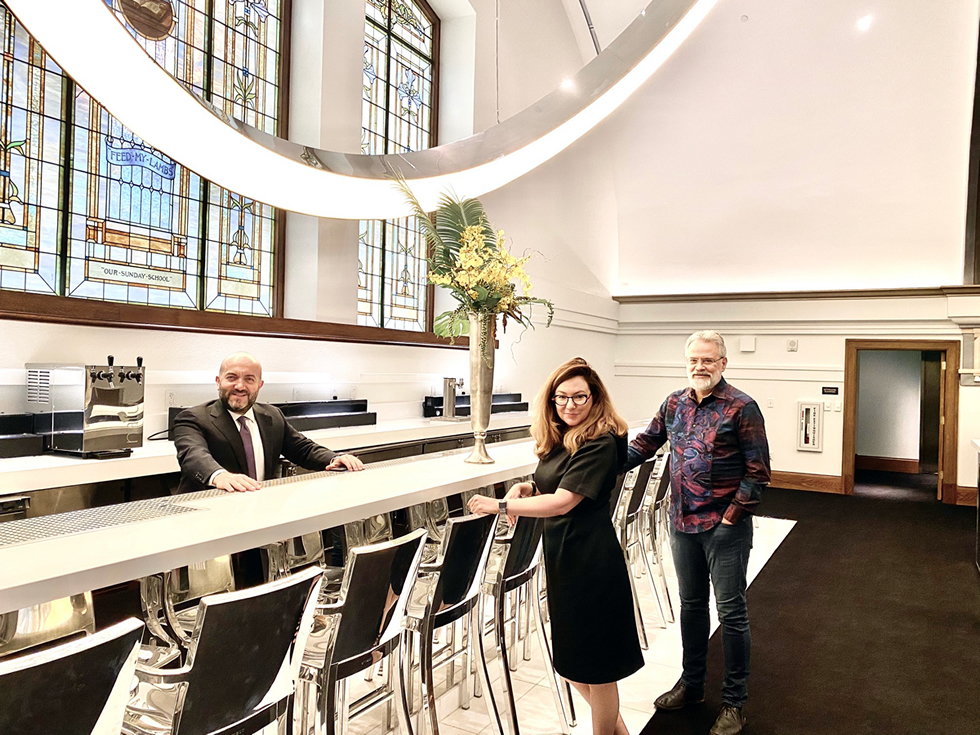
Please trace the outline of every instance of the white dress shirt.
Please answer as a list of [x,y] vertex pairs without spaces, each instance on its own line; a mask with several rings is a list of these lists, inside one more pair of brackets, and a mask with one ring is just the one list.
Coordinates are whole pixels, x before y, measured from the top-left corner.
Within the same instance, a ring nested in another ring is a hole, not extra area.
[[[239,418],[244,415],[251,437],[257,477],[255,479],[262,482],[264,479],[264,449],[259,430],[254,414],[253,408],[250,407],[244,414],[229,410],[228,412],[234,422],[236,429],[240,431],[241,426],[239,422]],[[224,469],[220,469],[213,473],[209,480],[208,484],[213,485],[215,479],[220,473],[228,471]]]

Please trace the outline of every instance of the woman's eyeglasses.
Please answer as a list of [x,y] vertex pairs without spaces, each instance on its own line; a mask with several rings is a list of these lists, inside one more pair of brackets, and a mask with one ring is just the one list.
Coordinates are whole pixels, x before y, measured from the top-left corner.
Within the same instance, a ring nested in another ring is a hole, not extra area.
[[574,406],[583,406],[591,398],[591,394],[578,394],[573,396],[569,396],[561,394],[555,394],[552,399],[557,406],[566,406],[570,400]]

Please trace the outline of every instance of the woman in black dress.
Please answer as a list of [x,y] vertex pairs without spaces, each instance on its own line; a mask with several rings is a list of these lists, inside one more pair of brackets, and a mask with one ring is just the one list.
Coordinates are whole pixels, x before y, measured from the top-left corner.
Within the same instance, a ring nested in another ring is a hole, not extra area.
[[617,682],[638,670],[643,663],[634,617],[627,565],[610,518],[610,494],[615,486],[617,474],[626,457],[626,423],[616,411],[597,373],[580,357],[561,365],[550,377],[535,401],[531,430],[539,463],[532,482],[515,484],[502,501],[475,495],[468,505],[473,513],[506,513],[511,523],[516,516],[545,517],[544,550],[555,669],[580,692],[591,708],[594,735],[628,735],[620,714]]

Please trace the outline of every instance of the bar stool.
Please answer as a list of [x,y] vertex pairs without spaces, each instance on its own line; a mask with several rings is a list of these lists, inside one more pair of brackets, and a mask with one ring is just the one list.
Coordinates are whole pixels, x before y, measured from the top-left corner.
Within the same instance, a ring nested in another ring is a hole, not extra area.
[[643,542],[642,508],[648,489],[651,476],[658,465],[662,464],[662,458],[651,458],[635,468],[631,486],[624,490],[620,498],[615,524],[629,571],[630,585],[638,634],[642,649],[647,650],[649,646],[635,580],[643,571],[639,557],[643,559],[644,565],[651,581],[651,588],[657,601],[663,623],[661,627],[666,627],[666,618],[656,589],[653,583],[653,574]]
[[92,596],[89,591],[6,613],[0,614],[0,658],[31,648],[63,639],[91,635],[96,629]]
[[[162,587],[164,615],[169,630],[181,645],[186,649],[192,642],[197,625],[197,617],[201,610],[199,603],[203,597],[234,591],[236,587],[232,556],[222,556],[183,567],[167,571],[162,574]],[[154,584],[148,580],[145,584],[149,588]]]
[[[318,605],[309,644],[304,652],[300,678],[296,723],[297,735],[325,732],[329,735],[346,735],[349,720],[383,704],[387,706],[386,725],[391,723],[391,706],[395,698],[391,668],[385,683],[354,702],[348,700],[347,678],[372,667],[397,650],[403,659],[401,642],[406,607],[418,574],[426,533],[422,528],[401,537],[373,545],[350,549],[338,600]],[[410,735],[412,730],[406,693],[402,690],[398,701],[401,718]]]
[[195,629],[189,645],[185,664],[179,668],[169,669],[137,665],[138,689],[127,708],[123,722],[123,733],[143,735],[196,735],[215,732],[237,725],[244,732],[255,732],[273,722],[285,724],[299,664],[298,652],[303,650],[311,626],[322,573],[318,568],[309,568],[283,579],[239,591],[210,595],[200,600]]
[[[542,596],[539,577],[540,567],[541,539],[544,526],[539,518],[518,517],[511,538],[493,550],[482,590],[493,608],[493,623],[505,695],[503,699],[512,735],[520,735],[512,678],[511,653],[506,642],[507,596],[522,591],[534,603],[528,605],[536,612],[538,641],[549,676],[548,681],[553,694],[562,734],[570,735],[570,721],[568,704],[563,696],[561,678],[554,669],[550,645],[547,639],[541,602]],[[483,631],[485,610],[481,604],[478,630]],[[515,648],[519,640],[516,630],[512,640]],[[489,696],[493,697],[492,687],[487,685]],[[501,546],[507,550],[503,553],[497,553]],[[487,707],[491,711],[497,706],[494,699],[494,707]]]
[[0,731],[5,735],[35,735],[51,733],[62,735],[99,735],[119,732],[144,624],[132,617],[97,633],[53,647],[0,661]]
[[[407,610],[408,620],[402,644],[406,653],[404,665],[399,669],[402,688],[410,702],[413,698],[413,638],[416,633],[419,639],[422,704],[419,713],[418,734],[425,733],[424,716],[427,712],[433,735],[440,733],[435,700],[434,669],[449,664],[449,686],[453,684],[456,659],[462,658],[461,701],[463,708],[468,708],[469,698],[468,686],[470,649],[475,642],[478,655],[478,668],[486,688],[490,686],[483,640],[476,619],[487,562],[494,539],[497,516],[470,516],[447,520],[444,538],[434,562],[421,565],[419,578]],[[437,629],[454,624],[464,620],[463,647],[457,651],[454,646],[455,636],[449,636],[443,653],[436,661],[434,634]],[[502,733],[499,714],[491,695],[489,711],[497,733]]]
[[651,483],[653,490],[647,493],[643,508],[642,517],[643,528],[640,536],[648,546],[645,551],[656,570],[656,578],[651,573],[651,584],[656,584],[655,594],[668,623],[672,623],[676,620],[663,563],[664,548],[669,549],[669,545],[663,543],[669,532],[670,482],[670,454],[665,452],[662,462],[655,472]]

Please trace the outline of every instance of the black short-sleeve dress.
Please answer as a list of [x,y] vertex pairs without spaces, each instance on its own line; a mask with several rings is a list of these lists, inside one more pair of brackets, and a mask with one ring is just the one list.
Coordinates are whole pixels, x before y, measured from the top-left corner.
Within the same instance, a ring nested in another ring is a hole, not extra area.
[[560,444],[539,462],[534,477],[540,493],[555,493],[559,487],[583,496],[583,500],[566,515],[545,519],[543,539],[555,668],[561,676],[578,683],[603,684],[618,681],[641,669],[643,662],[634,616],[626,562],[610,517],[610,498],[619,468],[626,459],[627,439],[610,433],[583,444],[573,456]]

